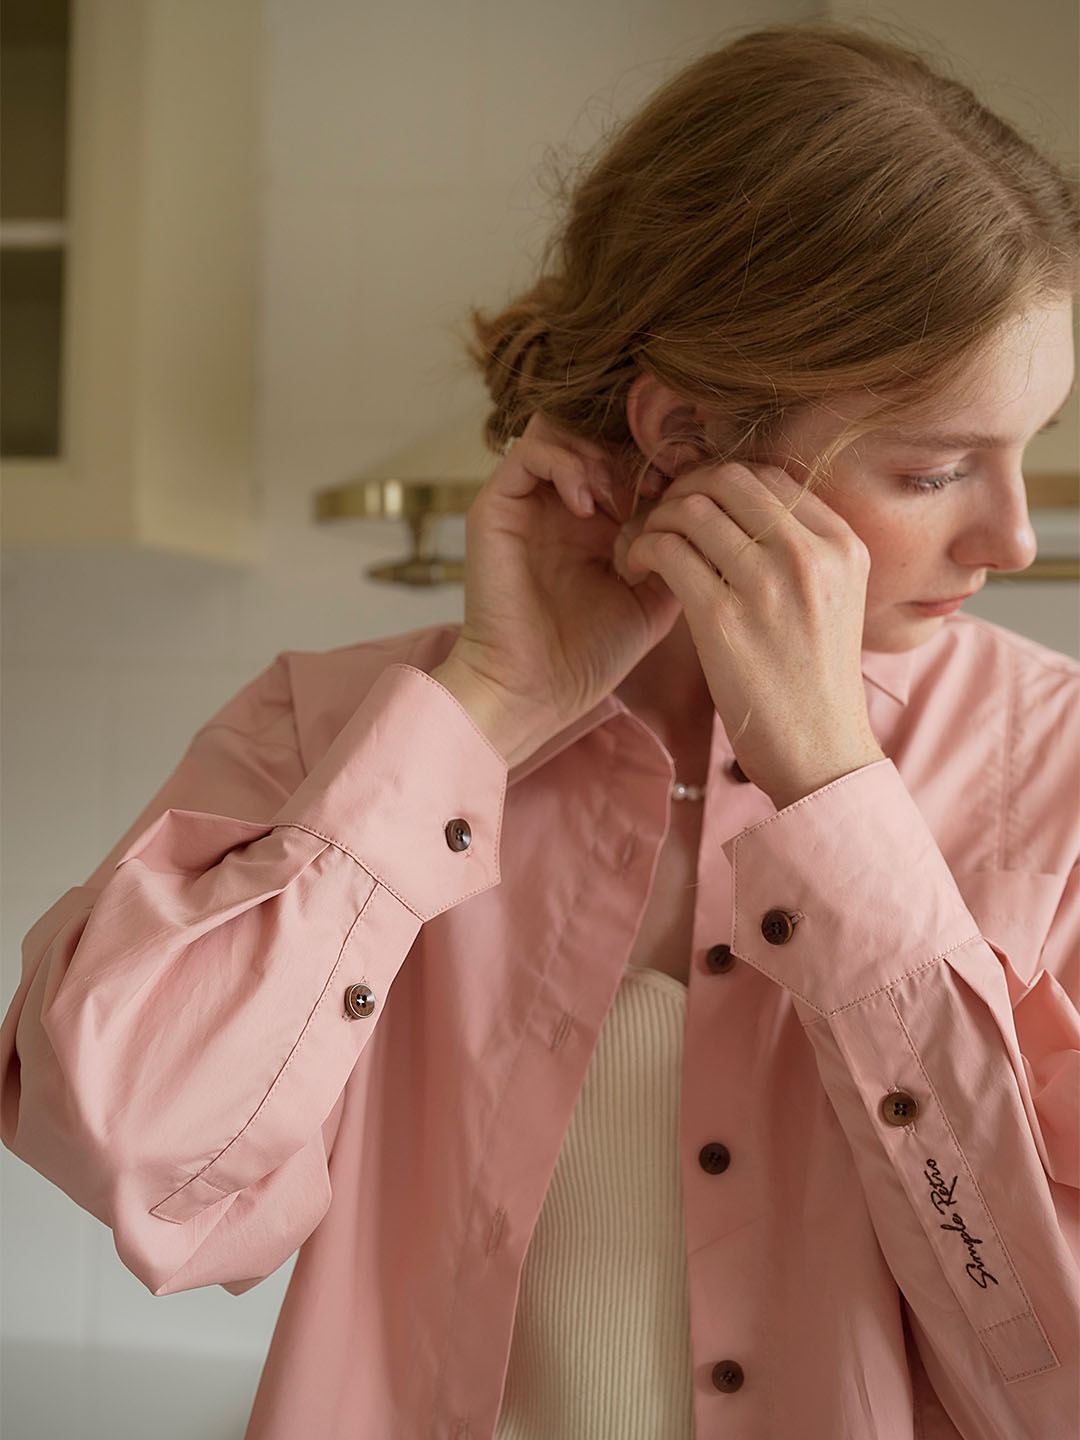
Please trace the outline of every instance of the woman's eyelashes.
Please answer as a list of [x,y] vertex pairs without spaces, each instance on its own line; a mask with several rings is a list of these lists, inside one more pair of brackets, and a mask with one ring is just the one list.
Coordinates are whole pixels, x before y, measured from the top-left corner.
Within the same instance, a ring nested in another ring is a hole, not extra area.
[[914,475],[900,475],[900,482],[905,488],[918,493],[926,493],[941,490],[954,481],[965,479],[966,472],[955,470],[920,476]]

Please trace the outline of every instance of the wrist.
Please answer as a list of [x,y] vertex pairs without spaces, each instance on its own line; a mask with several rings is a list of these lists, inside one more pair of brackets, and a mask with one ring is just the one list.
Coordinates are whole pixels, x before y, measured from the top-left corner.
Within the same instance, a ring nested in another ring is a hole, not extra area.
[[875,741],[858,751],[830,759],[822,758],[777,781],[765,788],[778,812],[847,775],[887,758]]
[[537,717],[534,707],[510,697],[496,684],[488,680],[466,662],[452,652],[443,663],[429,673],[454,697],[510,767],[528,758],[548,737]]

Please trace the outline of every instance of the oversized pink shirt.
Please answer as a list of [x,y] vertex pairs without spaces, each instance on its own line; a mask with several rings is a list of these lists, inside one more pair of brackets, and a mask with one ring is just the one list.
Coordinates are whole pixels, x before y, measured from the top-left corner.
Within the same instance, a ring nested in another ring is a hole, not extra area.
[[[158,1296],[216,1282],[240,1294],[301,1248],[254,1407],[248,1440],[486,1440],[496,1426],[524,1255],[595,1044],[626,965],[669,819],[672,760],[649,730],[612,697],[512,773],[430,671],[446,653],[454,632],[438,630],[322,653],[285,653],[204,726],[170,779],[86,885],[67,892],[26,936],[24,977],[2,1029],[4,1143],[113,1229],[121,1260]],[[680,1145],[687,1245],[697,1440],[1051,1440],[1075,1433],[1080,1343],[1078,1316],[1080,665],[997,628],[960,615],[913,653],[863,656],[870,720],[886,756],[781,811],[736,773],[723,727],[715,724],[701,844],[685,1035]]]

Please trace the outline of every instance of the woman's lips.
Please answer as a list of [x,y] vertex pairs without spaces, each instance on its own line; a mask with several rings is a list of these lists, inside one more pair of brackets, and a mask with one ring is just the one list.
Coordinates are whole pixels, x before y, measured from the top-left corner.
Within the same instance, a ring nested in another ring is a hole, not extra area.
[[939,616],[951,614],[958,610],[967,598],[974,592],[952,599],[932,602],[908,602],[922,614],[928,616]]

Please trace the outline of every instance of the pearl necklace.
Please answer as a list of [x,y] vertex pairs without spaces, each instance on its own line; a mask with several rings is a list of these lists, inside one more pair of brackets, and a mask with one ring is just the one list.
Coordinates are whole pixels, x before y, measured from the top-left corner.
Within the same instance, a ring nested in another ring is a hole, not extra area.
[[705,787],[689,784],[676,780],[672,783],[671,792],[671,798],[675,801],[702,801],[705,796]]

